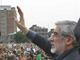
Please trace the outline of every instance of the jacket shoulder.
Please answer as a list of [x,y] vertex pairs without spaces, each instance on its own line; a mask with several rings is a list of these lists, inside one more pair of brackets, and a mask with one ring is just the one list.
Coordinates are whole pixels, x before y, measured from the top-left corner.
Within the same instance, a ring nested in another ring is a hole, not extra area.
[[64,60],[80,60],[80,56],[78,50],[78,48],[75,48],[70,54],[63,59]]

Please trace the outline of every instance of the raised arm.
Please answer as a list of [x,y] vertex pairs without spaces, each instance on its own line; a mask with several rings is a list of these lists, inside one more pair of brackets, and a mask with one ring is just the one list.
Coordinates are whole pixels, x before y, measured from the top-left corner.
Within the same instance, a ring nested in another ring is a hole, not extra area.
[[20,21],[17,20],[17,18],[13,17],[13,19],[20,30],[26,35],[27,34],[29,30],[25,25],[24,16],[22,11],[18,5],[17,8],[17,9],[20,16]]
[[20,6],[17,6],[18,12],[20,16],[20,21],[17,20],[17,18],[13,17],[13,19],[18,27],[26,36],[28,38],[35,44],[37,45],[46,52],[46,53],[52,55],[50,56],[54,56],[55,55],[50,52],[51,46],[50,41],[44,37],[43,37],[31,30],[26,27],[25,25],[23,13],[19,7]]

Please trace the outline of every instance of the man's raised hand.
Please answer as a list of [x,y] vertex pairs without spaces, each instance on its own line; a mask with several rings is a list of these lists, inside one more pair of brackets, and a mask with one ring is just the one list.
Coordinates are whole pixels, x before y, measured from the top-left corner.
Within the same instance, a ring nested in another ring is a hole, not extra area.
[[17,9],[20,16],[20,21],[17,20],[17,18],[13,17],[13,19],[15,22],[18,28],[25,34],[27,34],[28,30],[27,26],[26,28],[25,25],[23,13],[19,6],[17,6]]

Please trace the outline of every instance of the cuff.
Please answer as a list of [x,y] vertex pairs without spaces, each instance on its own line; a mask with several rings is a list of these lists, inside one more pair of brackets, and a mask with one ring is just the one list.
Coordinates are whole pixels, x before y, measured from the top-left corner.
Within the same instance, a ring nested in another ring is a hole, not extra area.
[[26,37],[30,39],[32,41],[35,37],[36,36],[36,32],[35,32],[31,30],[29,30],[29,31],[26,35]]

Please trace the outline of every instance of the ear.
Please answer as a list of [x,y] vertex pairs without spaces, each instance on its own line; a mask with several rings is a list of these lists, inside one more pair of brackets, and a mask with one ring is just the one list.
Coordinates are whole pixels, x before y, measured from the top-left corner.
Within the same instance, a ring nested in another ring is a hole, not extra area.
[[68,38],[67,36],[66,44],[68,45],[72,45],[73,41],[74,41],[74,37],[70,36]]

